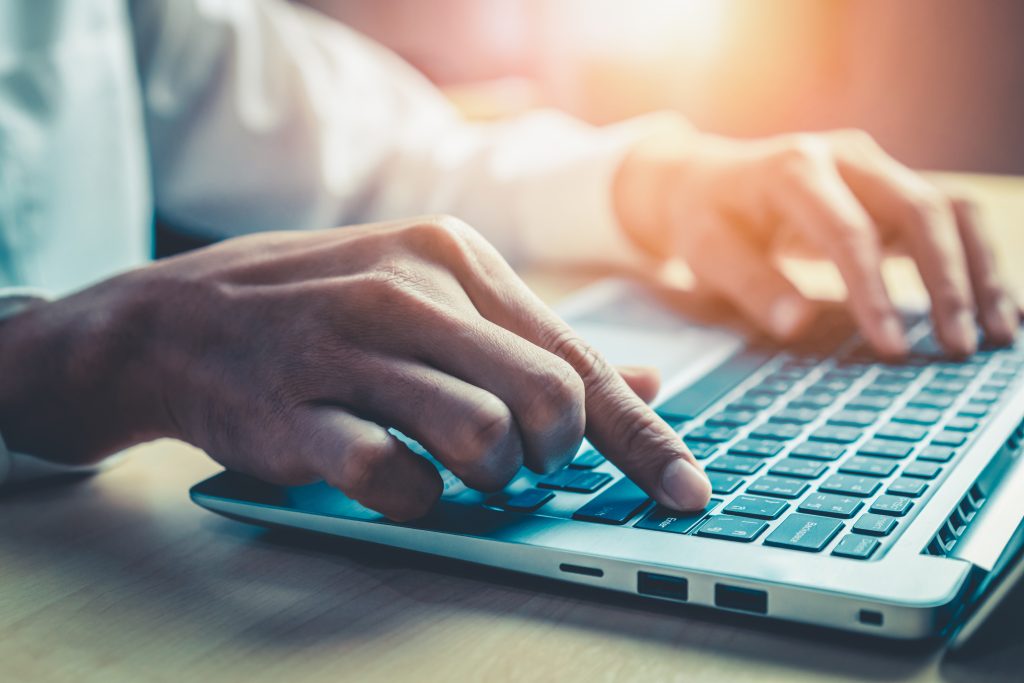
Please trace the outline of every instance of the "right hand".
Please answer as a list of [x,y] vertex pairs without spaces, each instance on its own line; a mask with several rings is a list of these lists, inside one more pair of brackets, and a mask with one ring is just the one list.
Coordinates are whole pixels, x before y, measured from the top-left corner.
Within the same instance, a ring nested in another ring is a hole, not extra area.
[[[708,481],[677,434],[653,413],[616,371],[535,296],[485,240],[458,220],[441,217],[316,232],[260,234],[236,239],[132,272],[24,315],[28,330],[36,316],[34,354],[52,367],[67,360],[74,389],[49,386],[68,398],[57,413],[1,393],[0,426],[11,447],[63,462],[88,462],[130,443],[158,436],[174,436],[201,447],[224,466],[276,483],[295,485],[322,479],[363,504],[399,521],[425,514],[443,491],[438,471],[384,429],[391,426],[417,440],[468,486],[486,491],[503,488],[523,465],[540,473],[564,466],[575,454],[583,435],[664,506],[680,509],[702,508],[710,494]],[[73,349],[70,359],[55,355]]]

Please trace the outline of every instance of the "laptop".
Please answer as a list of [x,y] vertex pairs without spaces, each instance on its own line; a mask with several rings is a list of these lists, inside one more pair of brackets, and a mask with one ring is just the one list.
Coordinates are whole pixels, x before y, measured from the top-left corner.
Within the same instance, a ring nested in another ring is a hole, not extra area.
[[899,639],[964,638],[1017,579],[1024,540],[1024,342],[1007,349],[986,349],[959,363],[941,356],[924,314],[905,315],[914,352],[904,364],[887,365],[873,357],[844,315],[823,314],[809,340],[779,349],[724,322],[694,322],[662,293],[628,280],[609,279],[590,287],[559,310],[569,323],[615,363],[657,365],[665,381],[654,408],[684,439],[712,479],[713,499],[703,511],[685,514],[659,506],[585,442],[569,467],[545,476],[523,471],[500,494],[487,494],[467,488],[413,441],[400,437],[442,472],[445,494],[429,515],[413,523],[395,524],[322,483],[298,487],[276,487],[228,470],[196,485],[190,493],[196,504],[236,520],[347,537],[660,600]]

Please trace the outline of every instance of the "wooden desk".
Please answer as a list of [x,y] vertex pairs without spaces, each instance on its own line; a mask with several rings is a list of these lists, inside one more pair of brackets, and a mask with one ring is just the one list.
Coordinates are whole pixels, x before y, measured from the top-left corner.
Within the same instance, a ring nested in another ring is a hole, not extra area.
[[[87,482],[0,497],[0,681],[94,681],[517,680],[770,682],[775,681],[1024,681],[1024,590],[994,620],[989,648],[965,660],[952,659],[937,649],[867,642],[847,636],[682,608],[653,606],[642,601],[363,544],[271,533],[213,516],[188,502],[187,487],[219,469],[200,452],[179,443],[163,441],[138,448],[126,464]],[[986,201],[1006,263],[1021,286],[1024,239],[1024,179],[966,179]],[[532,278],[549,296],[564,290],[566,279]]]

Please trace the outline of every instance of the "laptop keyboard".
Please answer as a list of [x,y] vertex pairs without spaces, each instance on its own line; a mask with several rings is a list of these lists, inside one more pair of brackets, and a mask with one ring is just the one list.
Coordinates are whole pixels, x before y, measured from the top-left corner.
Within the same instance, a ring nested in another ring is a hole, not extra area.
[[706,470],[714,496],[704,511],[682,513],[653,503],[643,492],[587,444],[567,468],[509,489],[484,503],[489,507],[522,514],[570,517],[583,522],[619,525],[649,531],[691,535],[733,543],[760,543],[772,547],[863,560],[879,557],[939,485],[999,403],[1024,374],[1024,348],[984,349],[962,363],[943,359],[922,316],[907,317],[911,340],[917,339],[910,360],[900,365],[883,364],[874,358],[843,317],[824,318],[817,334],[800,348],[783,351],[753,348],[739,353],[701,379],[661,404],[656,411],[677,431]]

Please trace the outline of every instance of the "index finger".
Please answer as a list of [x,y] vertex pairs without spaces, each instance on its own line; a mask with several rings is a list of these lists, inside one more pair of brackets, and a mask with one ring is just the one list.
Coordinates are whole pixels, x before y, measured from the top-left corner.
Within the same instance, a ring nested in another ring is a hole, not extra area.
[[710,482],[680,438],[629,386],[613,366],[608,363],[597,350],[583,340],[530,290],[490,245],[484,244],[474,252],[478,260],[471,269],[479,271],[465,278],[464,287],[481,315],[561,358],[571,365],[582,379],[585,389],[586,435],[592,444],[630,478],[661,504],[677,510],[701,509],[710,499]]

